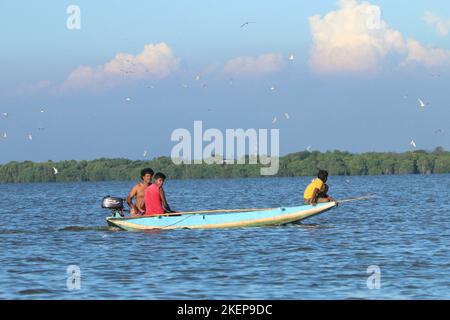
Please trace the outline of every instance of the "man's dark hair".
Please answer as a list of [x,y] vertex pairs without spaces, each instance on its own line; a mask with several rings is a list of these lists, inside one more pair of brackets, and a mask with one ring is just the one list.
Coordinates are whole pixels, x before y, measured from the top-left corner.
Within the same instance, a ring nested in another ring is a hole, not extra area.
[[151,168],[144,168],[146,169],[142,169],[141,172],[141,179],[147,174],[151,174],[149,175],[153,176],[154,172]]
[[317,175],[319,179],[321,179],[323,182],[326,178],[327,180],[328,174],[329,173],[325,170],[319,170],[318,175]]
[[154,180],[156,180],[160,178],[163,178],[161,179],[166,180],[166,177],[163,173],[159,172],[154,175]]

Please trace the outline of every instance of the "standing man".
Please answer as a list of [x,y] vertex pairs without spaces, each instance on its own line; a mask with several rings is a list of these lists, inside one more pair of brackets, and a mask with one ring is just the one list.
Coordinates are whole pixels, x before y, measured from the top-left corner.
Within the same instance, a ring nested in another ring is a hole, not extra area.
[[[131,190],[127,198],[127,202],[130,208],[130,215],[141,215],[145,213],[145,203],[144,199],[145,195],[145,190],[151,183],[152,178],[154,171],[150,168],[146,168],[141,171],[141,180],[143,181],[137,183]],[[136,204],[133,203],[134,196],[136,199]]]

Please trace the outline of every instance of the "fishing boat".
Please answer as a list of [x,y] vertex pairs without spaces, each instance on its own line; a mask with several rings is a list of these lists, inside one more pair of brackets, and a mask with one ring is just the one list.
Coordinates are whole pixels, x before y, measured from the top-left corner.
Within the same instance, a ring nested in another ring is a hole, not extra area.
[[223,228],[253,227],[272,226],[282,225],[299,221],[319,214],[331,209],[337,205],[337,202],[329,202],[313,205],[305,205],[293,207],[287,207],[256,209],[215,210],[171,213],[148,216],[131,216],[125,217],[121,211],[113,211],[112,216],[105,218],[109,226],[129,231],[142,231],[160,229],[200,229]]

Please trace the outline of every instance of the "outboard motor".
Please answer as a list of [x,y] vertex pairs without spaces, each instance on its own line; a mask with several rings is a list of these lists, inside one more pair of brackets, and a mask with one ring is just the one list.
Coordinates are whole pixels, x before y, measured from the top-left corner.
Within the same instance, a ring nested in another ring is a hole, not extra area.
[[108,195],[102,199],[102,208],[110,209],[112,211],[112,215],[116,217],[116,213],[119,213],[123,218],[124,214],[124,199],[122,198],[116,197],[112,197]]

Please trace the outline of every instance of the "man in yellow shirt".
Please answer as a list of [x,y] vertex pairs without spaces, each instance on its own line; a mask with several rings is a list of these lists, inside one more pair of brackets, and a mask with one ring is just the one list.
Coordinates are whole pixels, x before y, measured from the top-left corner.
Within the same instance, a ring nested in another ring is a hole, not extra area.
[[319,170],[318,174],[318,178],[313,179],[311,183],[307,186],[304,192],[304,200],[305,204],[316,205],[317,203],[330,202],[335,201],[335,199],[327,195],[328,190],[328,186],[326,183],[328,176],[328,172],[324,170]]

